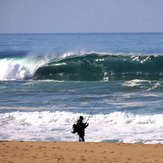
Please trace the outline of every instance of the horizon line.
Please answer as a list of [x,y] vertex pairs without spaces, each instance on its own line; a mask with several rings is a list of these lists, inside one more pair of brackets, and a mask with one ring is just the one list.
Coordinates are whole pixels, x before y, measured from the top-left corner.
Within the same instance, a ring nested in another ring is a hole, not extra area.
[[22,32],[14,32],[16,33],[12,32],[14,33],[10,32],[6,32],[2,33],[0,31],[0,34],[140,34],[147,33],[145,34],[163,33],[163,32],[26,32],[28,33]]

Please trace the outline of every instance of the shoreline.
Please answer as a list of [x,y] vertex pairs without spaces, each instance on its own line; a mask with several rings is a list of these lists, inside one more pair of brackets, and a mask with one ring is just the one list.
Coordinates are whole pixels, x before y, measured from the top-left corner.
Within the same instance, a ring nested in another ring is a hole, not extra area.
[[30,141],[0,141],[0,162],[3,163],[42,163],[53,163],[57,162],[63,163],[67,163],[71,162],[76,163],[82,162],[89,163],[96,163],[103,162],[112,163],[117,162],[121,163],[134,162],[145,162],[156,163],[154,162],[163,163],[163,144],[136,144],[120,143],[98,142],[50,142]]

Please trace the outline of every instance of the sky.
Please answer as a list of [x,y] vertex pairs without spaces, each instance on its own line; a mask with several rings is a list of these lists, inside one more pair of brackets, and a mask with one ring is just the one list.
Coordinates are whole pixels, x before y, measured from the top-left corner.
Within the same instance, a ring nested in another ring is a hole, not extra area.
[[93,33],[128,32],[163,32],[163,0],[0,0],[0,33]]

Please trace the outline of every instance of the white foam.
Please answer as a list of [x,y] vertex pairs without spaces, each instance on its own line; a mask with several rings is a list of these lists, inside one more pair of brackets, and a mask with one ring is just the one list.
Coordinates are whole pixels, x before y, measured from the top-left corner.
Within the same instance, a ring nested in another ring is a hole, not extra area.
[[22,80],[27,79],[32,77],[36,69],[46,63],[50,60],[50,57],[46,56],[41,59],[42,60],[37,59],[37,57],[28,57],[20,59],[13,59],[15,58],[7,59],[1,59],[0,62],[0,80]]
[[30,76],[30,75],[29,71],[21,64],[11,62],[14,60],[12,59],[3,59],[0,63],[0,80],[12,80],[19,79],[19,80],[27,78],[31,77]]
[[144,82],[150,82],[147,80],[133,79],[135,80],[128,81],[121,85],[131,87],[139,86],[143,85]]
[[[86,141],[95,142],[108,141],[112,141],[130,143],[140,143],[138,142],[147,143],[163,143],[162,135],[163,133],[163,114],[149,115],[136,115],[128,113],[120,112],[114,112],[106,115],[102,114],[92,115],[90,116],[86,114],[82,114],[85,118],[86,121],[89,117],[89,126],[86,130]],[[40,112],[36,111],[37,112],[22,112],[0,113],[0,134],[1,140],[30,140],[53,141],[74,141],[78,140],[78,136],[71,133],[72,128],[72,124],[77,120],[80,114],[76,113],[66,112],[60,112],[58,111],[54,112],[44,111]]]

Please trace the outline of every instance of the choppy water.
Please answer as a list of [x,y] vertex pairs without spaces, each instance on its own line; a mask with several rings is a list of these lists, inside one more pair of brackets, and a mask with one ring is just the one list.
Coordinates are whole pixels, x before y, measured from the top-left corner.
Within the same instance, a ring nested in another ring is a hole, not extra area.
[[125,34],[121,33],[111,34],[101,34],[0,34],[0,140],[19,140],[64,141],[73,141],[77,140],[77,135],[72,135],[71,130],[72,125],[81,114],[90,125],[86,130],[86,141],[100,142],[101,141],[139,143],[162,143],[163,125],[163,52],[163,33],[131,33]]

